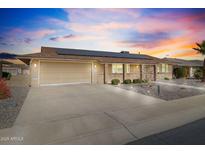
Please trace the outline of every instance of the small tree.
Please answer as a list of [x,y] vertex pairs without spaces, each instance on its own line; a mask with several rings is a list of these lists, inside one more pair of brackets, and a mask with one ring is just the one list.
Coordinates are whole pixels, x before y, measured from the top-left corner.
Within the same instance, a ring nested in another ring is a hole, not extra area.
[[[204,42],[203,40],[201,44],[197,43],[196,42],[197,48],[192,48],[197,51],[199,52],[197,53],[201,53],[199,54],[205,55],[205,39]],[[205,82],[205,59],[204,57],[203,69],[203,73],[202,82]]]
[[203,77],[203,73],[202,69],[196,69],[194,73],[194,77],[197,79],[201,79]]
[[182,67],[178,68],[176,68],[174,69],[174,73],[177,79],[178,78],[183,78],[187,77],[187,73],[188,73],[186,68]]

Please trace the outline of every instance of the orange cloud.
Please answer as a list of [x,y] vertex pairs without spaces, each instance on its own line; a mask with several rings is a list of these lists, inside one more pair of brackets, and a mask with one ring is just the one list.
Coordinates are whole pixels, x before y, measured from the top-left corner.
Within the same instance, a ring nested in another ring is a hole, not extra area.
[[196,52],[198,51],[184,51],[186,52],[177,53],[172,55],[172,57],[176,58],[187,57],[196,56],[200,55]]
[[148,54],[153,56],[162,54],[163,53],[169,53],[171,51],[167,50],[152,50],[148,52]]

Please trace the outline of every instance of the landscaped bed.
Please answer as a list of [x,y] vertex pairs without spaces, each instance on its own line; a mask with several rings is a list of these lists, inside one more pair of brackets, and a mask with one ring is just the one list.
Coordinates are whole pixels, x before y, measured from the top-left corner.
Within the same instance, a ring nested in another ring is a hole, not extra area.
[[[7,102],[11,104],[3,105],[1,104],[0,113],[0,129],[12,127],[18,115],[21,108],[28,93],[29,89],[29,87],[10,87],[11,95],[11,97],[3,100],[0,100],[1,101],[0,103],[6,103]],[[12,103],[13,102],[15,103]]]
[[189,88],[177,86],[171,85],[173,86],[168,85],[153,83],[145,83],[141,84],[123,84],[117,85],[117,87],[128,90],[130,90],[146,95],[151,96],[165,100],[171,100],[178,99],[186,97],[189,97],[202,94],[205,94],[205,90],[202,90],[193,88]]

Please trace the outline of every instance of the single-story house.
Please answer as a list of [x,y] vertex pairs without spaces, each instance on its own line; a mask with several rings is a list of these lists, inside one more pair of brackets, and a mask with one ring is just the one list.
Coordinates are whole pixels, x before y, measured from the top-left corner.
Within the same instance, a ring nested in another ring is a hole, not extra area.
[[48,47],[42,47],[40,53],[36,53],[23,55],[18,56],[19,59],[30,66],[31,85],[36,87],[40,86],[55,85],[71,84],[78,83],[86,83],[103,84],[110,83],[112,79],[118,78],[122,82],[126,79],[140,79],[153,80],[162,79],[165,77],[172,78],[172,67],[171,63],[165,60],[142,54],[132,54],[126,51],[118,52],[95,51],[91,50],[72,49],[68,49]]
[[194,78],[194,73],[196,69],[202,69],[203,67],[203,61],[199,60],[188,60],[173,58],[164,58],[164,60],[166,60],[171,63],[173,64],[173,74],[174,76],[174,71],[176,68],[185,67],[183,68],[187,69],[188,75],[187,73],[187,78]]

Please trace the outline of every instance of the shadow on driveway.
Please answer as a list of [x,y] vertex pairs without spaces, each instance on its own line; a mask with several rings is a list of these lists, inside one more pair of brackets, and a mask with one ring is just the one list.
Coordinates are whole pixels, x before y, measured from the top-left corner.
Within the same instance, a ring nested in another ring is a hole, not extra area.
[[205,143],[205,134],[204,130],[205,126],[205,119],[202,119],[185,125],[177,128],[173,129],[157,134],[146,137],[129,143],[127,144],[131,145],[204,145]]

